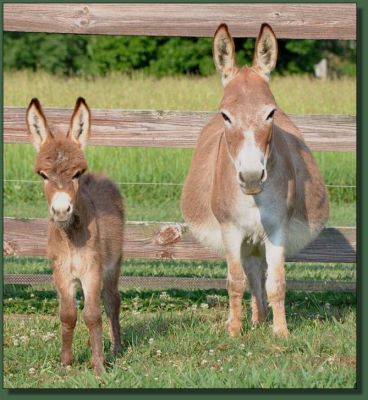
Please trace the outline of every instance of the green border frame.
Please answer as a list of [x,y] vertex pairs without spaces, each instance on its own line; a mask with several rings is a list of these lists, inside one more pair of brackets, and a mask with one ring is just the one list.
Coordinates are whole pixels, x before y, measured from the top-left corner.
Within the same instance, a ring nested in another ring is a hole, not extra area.
[[[261,399],[271,396],[276,400],[297,395],[300,399],[315,398],[332,398],[336,396],[340,399],[351,398],[361,398],[368,395],[367,385],[364,379],[364,370],[367,374],[368,347],[363,338],[367,337],[367,318],[365,311],[368,298],[368,291],[363,292],[363,282],[367,281],[367,271],[364,265],[368,262],[367,248],[360,245],[364,239],[367,240],[367,210],[362,207],[368,203],[366,177],[368,169],[368,138],[366,133],[368,124],[368,113],[363,111],[367,108],[367,98],[368,94],[367,77],[363,75],[365,70],[368,75],[368,52],[363,53],[363,49],[368,49],[368,2],[364,0],[349,1],[331,0],[287,1],[283,0],[269,1],[229,0],[233,3],[355,3],[357,8],[357,166],[358,185],[357,208],[357,238],[358,242],[357,263],[357,307],[358,311],[357,330],[357,354],[358,358],[357,371],[357,379],[358,385],[356,389],[236,389],[190,389],[177,390],[171,389],[76,389],[24,389],[14,390],[0,389],[0,398],[19,399],[23,398],[36,399],[50,395],[69,399],[75,396],[82,398],[92,397],[97,398],[102,395],[121,396],[137,399],[160,399],[164,396],[180,396],[181,398],[189,396],[194,399],[218,398],[223,399],[229,395],[233,397],[248,396]],[[0,17],[1,28],[3,24],[3,3],[112,3],[116,2],[141,3],[226,3],[218,0],[206,1],[181,0],[165,1],[116,1],[112,0],[104,1],[95,0],[89,1],[52,1],[31,1],[23,0],[7,1],[1,0]],[[0,208],[1,218],[3,218],[3,185],[1,184]],[[1,29],[0,46],[0,54],[3,54],[3,34]],[[0,110],[1,122],[1,129],[3,126],[3,106]],[[3,159],[3,140],[0,144],[0,153]],[[1,368],[2,362],[3,350],[1,345],[0,352]],[[3,74],[1,74],[0,81],[3,94]],[[1,237],[3,233],[3,223],[0,229]],[[2,316],[2,302],[0,302],[0,312]],[[1,344],[3,339],[1,328],[0,333]],[[3,271],[1,267],[0,276],[3,277]],[[1,166],[1,172],[3,172],[3,161]],[[0,103],[3,105],[3,95]]]

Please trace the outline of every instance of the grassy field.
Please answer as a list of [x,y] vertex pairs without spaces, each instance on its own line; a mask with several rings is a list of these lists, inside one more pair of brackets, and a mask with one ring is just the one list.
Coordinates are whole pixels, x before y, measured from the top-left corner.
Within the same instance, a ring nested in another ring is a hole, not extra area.
[[[344,293],[307,294],[292,292],[287,294],[287,315],[291,334],[288,340],[275,339],[270,332],[270,317],[265,325],[255,330],[250,327],[249,306],[244,321],[244,335],[238,339],[230,338],[225,334],[224,323],[227,316],[227,295],[225,291],[122,291],[121,321],[124,350],[103,376],[97,378],[91,373],[86,329],[82,321],[78,322],[74,345],[76,363],[68,370],[59,367],[59,322],[57,316],[58,303],[53,288],[6,285],[4,291],[4,386],[8,388],[41,387],[63,388],[168,387],[222,388],[237,387],[352,388],[356,380],[356,296]],[[118,108],[216,110],[222,93],[220,81],[217,76],[205,78],[185,77],[156,79],[137,75],[130,77],[117,74],[93,80],[56,78],[42,73],[6,72],[4,79],[4,105],[26,106],[32,97],[37,96],[45,106],[73,107],[76,97],[84,96],[91,108]],[[179,204],[181,188],[191,158],[192,150],[90,147],[86,151],[90,170],[104,171],[118,182],[124,195],[128,220],[182,221]],[[297,76],[293,77],[276,77],[270,82],[278,104],[288,113],[355,114],[355,80],[351,78],[324,82]],[[47,211],[40,180],[32,171],[35,153],[31,145],[4,145],[4,215],[20,217],[46,217]],[[355,154],[323,152],[315,155],[329,189],[331,204],[329,225],[355,225],[355,187],[335,187],[341,185],[356,186]],[[126,260],[123,267],[124,275],[149,276],[226,277],[225,262],[177,262]],[[354,264],[290,264],[286,266],[288,279],[302,279],[356,281],[356,272]],[[8,257],[4,265],[4,273],[50,273],[48,262],[40,258]],[[105,354],[108,348],[106,319],[104,315]],[[79,309],[83,307],[83,296],[78,292]],[[249,305],[249,295],[244,299]]]
[[[287,292],[286,309],[290,333],[289,340],[275,339],[271,333],[271,317],[260,328],[252,329],[250,321],[249,294],[245,295],[244,304],[246,311],[243,323],[244,334],[239,338],[229,338],[225,332],[224,325],[228,310],[227,292],[223,290],[168,290],[164,292],[152,290],[121,290],[121,314],[123,353],[114,360],[108,354],[107,320],[103,312],[105,353],[111,365],[99,379],[91,373],[90,351],[86,344],[88,333],[80,315],[73,345],[75,362],[71,368],[64,369],[59,366],[59,322],[57,317],[58,303],[54,290],[49,286],[5,285],[4,293],[4,386],[8,388],[143,388],[352,388],[355,384],[356,352],[356,298],[354,294],[342,293],[315,293]],[[125,260],[123,268],[124,274],[132,276],[167,276],[226,277],[225,262],[203,262],[196,261],[176,262]],[[355,266],[350,264],[290,264],[286,265],[288,279],[303,279],[352,281],[356,279]],[[48,262],[40,258],[22,258],[10,257],[4,268],[6,273],[50,273]],[[78,309],[83,310],[83,297],[80,289],[77,293]]]
[[[42,104],[52,107],[73,107],[77,97],[84,96],[91,108],[131,108],[169,110],[191,110],[196,111],[217,110],[223,91],[219,76],[201,77],[192,77],[182,76],[176,77],[154,78],[138,74],[129,76],[116,73],[108,76],[93,79],[56,77],[42,72],[4,72],[4,104],[8,106],[27,106],[33,97],[38,97]],[[330,80],[322,81],[299,75],[288,77],[273,76],[271,80],[271,88],[278,104],[285,112],[293,113],[318,114],[356,114],[356,83],[355,78],[342,78],[338,80]]]
[[[179,293],[127,293],[133,297],[128,307],[124,302],[121,313],[124,354],[112,361],[111,367],[99,378],[95,377],[90,370],[90,352],[86,344],[88,333],[85,326],[79,319],[75,333],[74,348],[75,364],[70,368],[64,369],[59,366],[59,323],[56,315],[49,315],[42,310],[31,315],[6,314],[4,320],[4,387],[11,388],[213,388],[353,388],[355,384],[355,321],[354,296],[318,295],[293,294],[287,305],[291,334],[289,340],[275,339],[270,333],[269,323],[255,330],[251,330],[249,314],[244,322],[245,334],[238,338],[231,338],[225,333],[224,326],[226,311],[223,304],[209,307],[205,301],[198,306],[185,297],[183,311],[177,308],[170,298],[182,299]],[[160,304],[150,312],[141,307],[143,294]],[[103,317],[105,354],[108,348],[106,316]]]

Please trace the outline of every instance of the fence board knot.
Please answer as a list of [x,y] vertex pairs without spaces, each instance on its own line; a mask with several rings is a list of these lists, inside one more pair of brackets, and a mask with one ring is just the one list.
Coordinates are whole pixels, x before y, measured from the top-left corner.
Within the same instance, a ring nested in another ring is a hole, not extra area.
[[84,6],[80,11],[78,14],[79,14],[79,25],[82,27],[88,27],[89,23],[90,25],[91,18],[91,14],[90,10],[88,6]]
[[3,254],[7,256],[12,256],[17,255],[16,249],[14,245],[14,244],[9,241],[4,240],[3,243]]
[[166,225],[162,227],[156,235],[155,240],[156,243],[160,245],[167,245],[172,244],[178,241],[179,241],[182,236],[183,232],[183,227],[179,224],[172,224],[170,225]]

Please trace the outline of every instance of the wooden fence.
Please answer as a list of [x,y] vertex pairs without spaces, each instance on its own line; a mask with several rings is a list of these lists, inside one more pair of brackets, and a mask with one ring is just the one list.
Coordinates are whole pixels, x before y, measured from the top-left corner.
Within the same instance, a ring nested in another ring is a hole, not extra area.
[[[224,21],[228,24],[233,35],[237,37],[255,37],[262,22],[270,23],[278,38],[356,39],[356,6],[352,4],[192,4],[96,4],[14,4],[6,3],[4,7],[4,31],[11,31],[125,35],[194,36],[212,36],[219,24]],[[213,113],[201,112],[149,110],[92,110],[93,122],[93,134],[90,142],[95,145],[192,148],[201,129]],[[184,224],[128,222],[125,235],[124,252],[126,258],[165,259],[218,259],[217,255],[204,248],[195,241]],[[301,129],[309,146],[314,150],[325,151],[356,151],[356,127],[355,116],[329,115],[291,115],[292,119]],[[313,243],[289,261],[308,262],[356,262],[356,229],[344,227],[326,228]],[[45,255],[46,243],[46,221],[38,219],[24,219],[4,218],[4,242],[8,253],[22,256]],[[225,280],[163,277],[122,277],[122,284],[164,288],[175,287],[225,288]],[[4,107],[4,143],[28,143],[25,122],[25,109],[17,107]],[[323,282],[288,282],[288,288],[295,290],[338,290],[355,291],[355,283]],[[59,109],[46,109],[50,124],[65,131],[71,110]],[[4,276],[5,283],[37,283],[50,281],[50,276],[22,275]]]

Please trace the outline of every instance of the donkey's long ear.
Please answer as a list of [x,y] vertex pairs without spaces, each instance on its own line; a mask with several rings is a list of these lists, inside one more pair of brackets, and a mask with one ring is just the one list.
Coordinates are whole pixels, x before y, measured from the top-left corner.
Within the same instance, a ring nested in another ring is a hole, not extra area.
[[38,152],[39,152],[41,145],[49,139],[53,138],[50,130],[47,124],[46,118],[44,114],[40,103],[37,98],[33,98],[30,103],[26,112],[26,120],[28,131],[31,141]]
[[235,60],[235,47],[234,42],[229,32],[228,28],[226,24],[221,24],[217,29],[214,36],[212,48],[214,60],[216,68],[221,74],[222,78],[222,82],[224,86],[233,78],[238,70]]
[[91,122],[91,114],[89,109],[85,101],[82,97],[79,97],[76,102],[75,108],[71,118],[69,129],[67,135],[69,139],[79,144],[83,150],[86,144],[90,134]]
[[261,27],[260,32],[257,38],[256,43],[254,57],[253,62],[253,66],[255,67],[269,79],[269,75],[276,65],[278,50],[277,40],[275,35],[272,29],[268,24],[264,23]]

